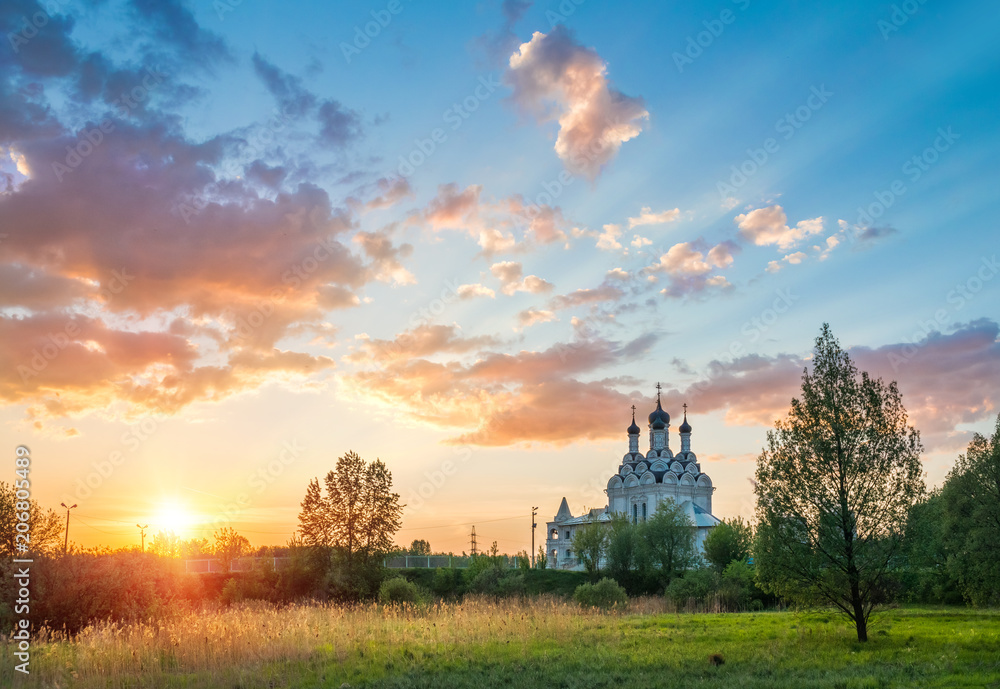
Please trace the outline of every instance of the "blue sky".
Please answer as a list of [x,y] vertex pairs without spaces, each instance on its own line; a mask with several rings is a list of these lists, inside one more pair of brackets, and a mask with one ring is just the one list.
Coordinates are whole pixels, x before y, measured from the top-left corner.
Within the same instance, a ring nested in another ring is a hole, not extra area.
[[[1000,17],[984,2],[845,3],[774,8],[752,0],[686,3],[302,3],[64,2],[51,16],[28,0],[4,15],[0,87],[0,262],[4,435],[43,456],[35,486],[42,503],[80,502],[80,543],[129,543],[139,518],[192,535],[210,536],[220,513],[256,543],[282,542],[291,534],[305,485],[349,449],[387,461],[408,509],[401,540],[426,536],[436,549],[463,551],[469,524],[481,521],[480,540],[514,552],[529,543],[521,516],[534,503],[548,516],[565,494],[574,510],[603,505],[602,486],[624,452],[631,403],[648,414],[659,380],[672,416],[689,403],[694,448],[716,485],[715,513],[750,516],[754,500],[747,480],[767,429],[787,408],[820,326],[827,321],[862,369],[898,381],[913,422],[923,435],[929,484],[939,483],[974,431],[986,432],[997,413],[1000,358],[995,251],[1000,54],[994,48]],[[161,77],[124,112],[115,100],[141,84],[151,68]],[[98,465],[120,450],[122,461],[81,490]],[[54,334],[70,327],[67,344],[36,360]],[[103,121],[109,129],[89,151],[86,140]],[[436,481],[450,457],[457,468]]]

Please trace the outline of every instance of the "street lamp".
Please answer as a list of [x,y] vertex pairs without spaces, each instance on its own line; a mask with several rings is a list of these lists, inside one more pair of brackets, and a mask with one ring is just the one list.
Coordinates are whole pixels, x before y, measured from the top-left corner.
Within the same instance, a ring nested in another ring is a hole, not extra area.
[[63,503],[59,503],[62,507],[66,508],[67,512],[66,523],[66,528],[64,546],[64,556],[68,550],[68,536],[69,522],[70,510],[77,507],[77,504],[73,504],[72,506],[68,506]]

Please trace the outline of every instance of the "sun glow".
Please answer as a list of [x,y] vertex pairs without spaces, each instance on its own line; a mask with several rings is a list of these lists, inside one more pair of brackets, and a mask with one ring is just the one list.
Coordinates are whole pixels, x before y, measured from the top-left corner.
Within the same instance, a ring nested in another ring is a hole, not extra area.
[[188,538],[196,523],[196,519],[186,505],[176,500],[169,500],[162,503],[151,521],[156,531],[171,532],[179,538]]

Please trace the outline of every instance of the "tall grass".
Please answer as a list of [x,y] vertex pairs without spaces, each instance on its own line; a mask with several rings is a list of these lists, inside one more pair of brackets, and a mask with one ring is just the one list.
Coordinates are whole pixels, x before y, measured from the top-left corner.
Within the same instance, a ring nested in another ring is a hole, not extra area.
[[[955,609],[889,611],[876,622],[872,641],[863,646],[851,638],[851,628],[835,615],[781,613],[679,614],[662,598],[633,599],[627,611],[603,614],[551,596],[529,599],[467,598],[463,603],[422,606],[244,604],[129,624],[106,622],[89,626],[73,637],[47,630],[34,634],[30,678],[13,673],[13,647],[8,641],[0,646],[0,686],[80,688],[196,687],[233,689],[336,686],[460,687],[469,686],[677,686],[803,687],[984,686],[1000,680],[1000,615]],[[726,663],[713,667],[708,659],[721,654]]]

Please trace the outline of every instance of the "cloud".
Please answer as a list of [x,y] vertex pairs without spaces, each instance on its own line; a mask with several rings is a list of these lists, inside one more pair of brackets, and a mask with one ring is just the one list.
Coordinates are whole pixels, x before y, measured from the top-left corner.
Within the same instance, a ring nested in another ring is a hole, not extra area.
[[559,320],[553,311],[533,308],[529,308],[520,312],[517,317],[519,328],[524,329],[532,326],[536,324]]
[[642,207],[640,215],[636,217],[631,217],[628,219],[629,229],[639,226],[661,224],[674,221],[678,219],[680,214],[679,208],[675,208],[671,210],[666,210],[659,213],[653,213],[650,207]]
[[460,299],[471,299],[481,297],[495,298],[495,291],[481,284],[476,283],[474,284],[463,284],[458,287],[457,292]]
[[579,289],[571,293],[554,297],[550,302],[550,309],[559,310],[607,301],[616,301],[624,295],[623,290],[611,285],[604,285],[598,288],[588,289]]
[[785,255],[782,260],[783,260],[790,264],[795,265],[800,263],[807,258],[807,254],[803,252],[799,251],[792,254]]
[[491,63],[499,62],[510,55],[511,51],[518,45],[518,37],[514,31],[514,27],[524,14],[533,4],[530,0],[502,0],[501,7],[504,20],[502,27],[494,32],[489,32],[478,37],[475,42],[484,49]]
[[[960,327],[950,334],[933,333],[913,343],[895,343],[874,347],[852,347],[847,350],[858,369],[887,381],[896,380],[912,424],[920,431],[925,446],[929,451],[962,450],[972,437],[960,426],[993,418],[1000,408],[1000,341],[1000,325],[991,320],[981,320]],[[775,420],[787,415],[792,397],[800,397],[802,370],[812,367],[808,359],[791,355],[766,356],[750,355],[727,362],[716,361],[711,364],[708,375],[685,389],[668,391],[665,396],[673,409],[686,402],[700,414],[722,410],[728,424],[771,427]]]
[[446,325],[424,324],[398,334],[393,340],[369,339],[364,340],[353,353],[344,358],[355,363],[368,362],[382,364],[391,361],[433,356],[437,354],[460,354],[497,344],[496,338],[490,336],[462,337],[456,325]]
[[768,207],[758,209],[736,216],[735,220],[743,237],[759,246],[777,245],[782,250],[790,249],[807,237],[823,231],[823,217],[800,221],[793,227],[788,227],[786,214],[780,204]]
[[[624,416],[633,398],[617,389],[623,383],[615,378],[583,382],[575,377],[645,357],[657,338],[649,334],[623,344],[600,339],[584,340],[558,345],[539,351],[524,351],[513,354],[481,352],[475,362],[432,362],[425,358],[397,359],[377,368],[351,374],[344,379],[353,393],[426,425],[455,432],[448,442],[489,446],[505,446],[523,443],[561,443],[617,437],[622,433]],[[607,412],[615,407],[623,410],[621,419]]]
[[606,75],[606,65],[596,52],[577,43],[565,25],[559,24],[548,35],[537,32],[511,56],[504,80],[513,90],[511,98],[524,111],[532,114],[540,121],[557,120],[560,126],[554,149],[569,171],[595,179],[604,165],[614,158],[622,144],[639,135],[648,113],[641,98],[626,96],[609,85]]
[[401,285],[415,284],[416,280],[410,271],[403,267],[401,260],[412,254],[413,246],[405,243],[397,247],[393,245],[388,234],[382,231],[374,232],[359,232],[353,238],[362,248],[366,255],[374,261],[372,265],[376,279]]
[[534,294],[539,294],[549,292],[553,289],[553,285],[545,280],[534,275],[529,275],[522,278],[523,270],[521,263],[508,261],[493,264],[490,269],[492,274],[500,280],[502,284],[501,291],[507,295],[512,295],[518,292],[526,292]]
[[732,285],[722,275],[709,275],[715,268],[724,269],[732,265],[734,253],[738,252],[738,247],[732,242],[723,242],[713,247],[706,252],[700,239],[698,242],[686,242],[675,244],[652,265],[645,270],[649,277],[655,277],[655,273],[666,273],[670,279],[670,284],[660,292],[670,297],[679,297],[704,291],[709,288],[727,288]]
[[598,249],[609,251],[622,249],[622,245],[618,240],[622,233],[621,226],[614,224],[604,224],[603,231],[599,236],[596,245]]

